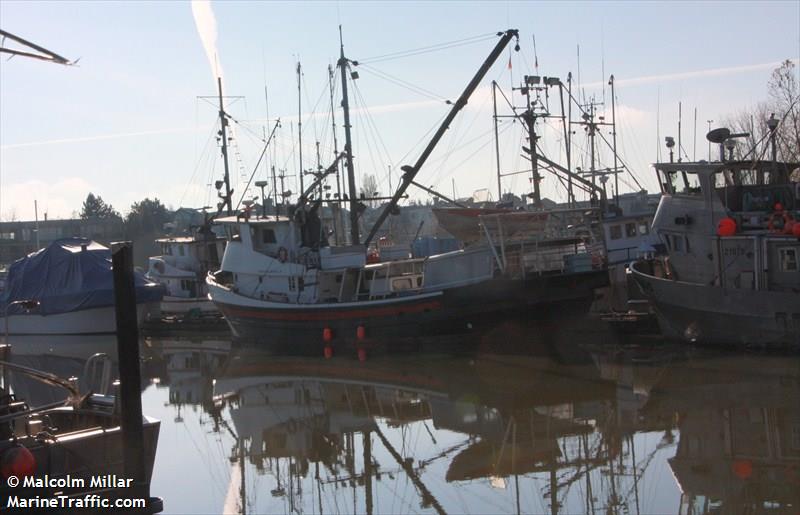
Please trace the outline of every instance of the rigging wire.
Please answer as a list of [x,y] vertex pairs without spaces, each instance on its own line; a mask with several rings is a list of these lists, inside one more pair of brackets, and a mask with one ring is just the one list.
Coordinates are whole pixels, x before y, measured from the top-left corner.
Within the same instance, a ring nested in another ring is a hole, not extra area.
[[369,65],[360,64],[359,68],[368,73],[374,75],[398,86],[404,88],[421,96],[440,102],[450,102],[445,97],[420,86],[416,85]]
[[210,143],[213,139],[213,137],[216,132],[216,127],[212,125],[211,131],[207,139],[199,158],[197,158],[193,172],[181,195],[178,205],[182,205],[183,201],[190,186],[194,181],[195,177],[197,173],[200,168],[200,165],[206,154],[211,152],[210,151],[211,146]]
[[492,32],[452,41],[401,51],[370,57],[359,60],[359,64],[385,61],[449,49],[454,47],[468,45],[492,39],[498,34]]

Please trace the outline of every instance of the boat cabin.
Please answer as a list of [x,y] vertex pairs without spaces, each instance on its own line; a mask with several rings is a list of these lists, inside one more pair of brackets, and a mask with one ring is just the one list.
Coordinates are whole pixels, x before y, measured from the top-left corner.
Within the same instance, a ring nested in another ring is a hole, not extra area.
[[794,224],[800,219],[800,164],[766,161],[740,161],[701,163],[657,163],[656,168],[663,195],[652,227],[662,239],[668,251],[671,273],[679,280],[734,288],[800,291],[800,238]]

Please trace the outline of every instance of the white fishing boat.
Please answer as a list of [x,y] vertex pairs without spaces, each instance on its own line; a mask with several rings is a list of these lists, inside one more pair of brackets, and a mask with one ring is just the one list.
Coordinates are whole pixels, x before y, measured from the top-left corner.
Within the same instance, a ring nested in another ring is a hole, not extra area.
[[[593,235],[592,220],[595,214],[572,213],[566,217],[553,216],[553,231],[541,231],[540,213],[509,213],[486,220],[482,245],[425,258],[371,262],[366,251],[389,215],[398,210],[398,203],[414,178],[504,48],[518,35],[516,29],[498,33],[499,41],[456,102],[413,166],[404,166],[404,179],[378,217],[366,237],[362,241],[358,217],[362,210],[355,189],[346,80],[349,63],[342,48],[340,60],[346,145],[331,166],[315,173],[315,180],[283,216],[267,216],[245,210],[237,215],[232,213],[227,175],[224,194],[220,193],[230,214],[214,221],[225,229],[228,241],[219,272],[207,275],[209,294],[236,335],[272,342],[329,341],[336,338],[363,340],[367,338],[385,339],[476,331],[511,313],[543,318],[585,312],[594,298],[594,289],[608,284],[601,244]],[[350,245],[331,247],[320,216],[322,204],[331,200],[323,195],[325,177],[335,172],[340,159],[345,160],[350,196]],[[223,157],[226,122],[222,115]]]
[[178,236],[159,239],[155,242],[160,246],[162,255],[150,257],[146,276],[149,280],[165,286],[165,294],[160,305],[161,313],[165,315],[195,316],[214,315],[219,313],[209,299],[205,279],[207,273],[218,270],[226,241],[207,229],[191,236]]

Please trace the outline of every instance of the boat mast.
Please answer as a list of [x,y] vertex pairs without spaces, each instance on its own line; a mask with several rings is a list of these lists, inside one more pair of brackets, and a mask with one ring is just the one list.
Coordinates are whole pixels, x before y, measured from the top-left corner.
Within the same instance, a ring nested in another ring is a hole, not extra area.
[[299,168],[298,172],[299,176],[300,192],[304,191],[303,180],[303,170],[302,147],[302,121],[301,98],[301,64],[298,59],[296,70],[297,74],[298,102],[298,144],[299,164]]
[[609,83],[611,91],[612,115],[612,138],[614,162],[615,195],[617,207],[619,205],[619,185],[618,160],[616,139],[615,108],[615,98],[614,79],[614,75],[612,74],[609,79]]
[[337,64],[341,70],[342,90],[343,99],[342,104],[344,120],[346,164],[350,205],[349,206],[350,223],[351,245],[359,245],[360,239],[358,223],[359,211],[352,156],[352,151],[351,128],[348,95],[347,84],[347,67],[350,61],[344,56],[341,26],[339,26],[340,36],[340,57]]
[[226,132],[227,122],[226,115],[224,111],[222,90],[221,77],[218,77],[219,105],[220,131],[220,135],[222,139],[222,153],[224,165],[224,178],[225,194],[223,198],[223,205],[226,206],[227,216],[232,215],[232,203],[231,205],[232,191],[230,188],[229,171],[227,144],[227,130]]
[[496,96],[496,90],[498,86],[496,81],[492,81],[493,116],[495,141],[496,159],[498,195],[498,202],[502,201],[501,173],[500,162],[498,124]]
[[[570,171],[570,154],[571,150],[569,142],[568,131],[568,123],[565,116],[564,101],[564,97],[563,93],[564,87],[563,83],[559,80],[558,87],[559,85],[559,94],[561,110],[561,118],[564,135],[565,148],[567,167]],[[568,182],[568,204],[571,208],[574,201],[572,189],[572,178],[569,174],[567,178]],[[571,81],[571,75],[568,76],[568,81]]]
[[[331,115],[332,130],[334,150],[335,155],[339,156],[338,145],[338,141],[336,133],[334,98],[334,68],[329,64],[328,71],[328,78],[330,95]],[[334,213],[335,239],[338,246],[343,240],[342,230],[344,226],[344,221],[341,217],[342,213],[338,202],[330,204]],[[336,175],[336,197],[341,200],[342,198],[340,175],[341,168],[337,164]]]
[[[527,109],[523,117],[527,127],[530,146],[532,150],[530,154],[532,179],[534,188],[534,204],[537,208],[541,206],[541,196],[539,187],[540,177],[538,171],[538,164],[537,137],[535,130],[536,117],[530,99],[530,88],[533,86],[526,83],[522,86],[526,97]],[[526,76],[526,82],[528,77]]]
[[[566,146],[567,170],[571,172],[571,160],[572,120],[571,116],[572,110],[572,74],[570,71],[567,76],[568,92],[568,113]],[[568,196],[573,204],[575,202],[572,177],[570,172],[568,175],[568,188],[569,194]],[[562,108],[562,115],[563,113],[563,106]]]
[[[434,135],[413,166],[405,165],[400,168],[404,172],[401,184],[372,227],[365,241],[366,246],[372,240],[388,216],[395,208],[398,202],[412,182],[422,166],[426,161],[460,110],[466,105],[468,100],[483,78],[513,37],[518,39],[518,30],[510,29],[497,35],[502,36],[494,48],[460,96]],[[514,50],[519,50],[518,42]]]

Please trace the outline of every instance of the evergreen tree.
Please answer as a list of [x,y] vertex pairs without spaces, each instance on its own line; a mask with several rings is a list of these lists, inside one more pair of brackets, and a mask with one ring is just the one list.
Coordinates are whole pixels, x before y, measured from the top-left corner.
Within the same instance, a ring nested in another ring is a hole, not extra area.
[[96,196],[90,192],[87,196],[86,200],[83,202],[82,209],[80,213],[80,218],[84,219],[97,218],[105,219],[110,218],[121,218],[118,212],[110,204],[106,204],[100,196]]

